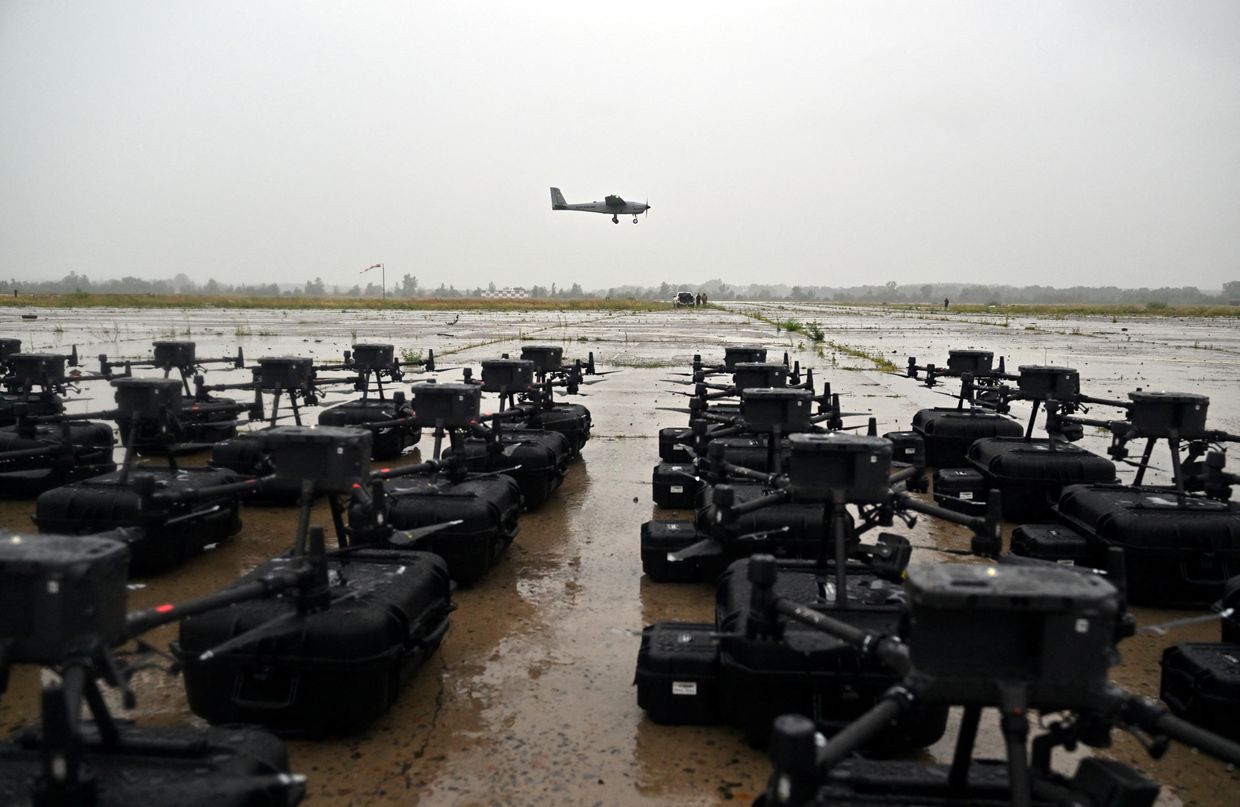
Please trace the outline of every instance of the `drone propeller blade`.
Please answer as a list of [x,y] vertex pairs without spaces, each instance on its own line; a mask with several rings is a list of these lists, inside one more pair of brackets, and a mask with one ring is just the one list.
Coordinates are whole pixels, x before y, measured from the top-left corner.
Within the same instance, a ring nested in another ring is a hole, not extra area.
[[687,408],[673,407],[655,407],[656,410],[663,411],[668,411],[687,414],[693,414],[693,410]]
[[[289,624],[303,617],[302,611],[294,610],[274,618],[240,634],[200,654],[199,660],[204,662],[242,646],[281,634]],[[332,598],[331,604],[357,597],[357,592],[350,591],[340,596]]]
[[682,443],[678,443],[675,447],[684,450],[687,455],[692,459],[697,459],[698,456],[693,447],[687,444]]
[[753,540],[762,539],[773,535],[786,533],[790,531],[790,527],[786,525],[781,527],[767,530],[749,533],[738,536],[738,540]]
[[723,547],[718,541],[712,538],[706,538],[676,552],[668,553],[667,560],[674,563],[696,558],[717,557],[723,554]]
[[463,523],[462,519],[457,519],[432,525],[394,532],[387,540],[390,545],[406,548],[411,548],[421,540],[438,532]]
[[482,473],[472,474],[468,474],[468,478],[476,480],[481,479],[485,479],[511,473],[518,470],[522,467],[521,464],[500,470]]

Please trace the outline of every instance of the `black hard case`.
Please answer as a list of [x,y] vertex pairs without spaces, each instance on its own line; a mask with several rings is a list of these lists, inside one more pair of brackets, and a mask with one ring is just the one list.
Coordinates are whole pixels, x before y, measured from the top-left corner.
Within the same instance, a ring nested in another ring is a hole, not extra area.
[[659,456],[661,461],[673,463],[686,463],[691,460],[690,455],[682,446],[687,445],[692,446],[694,439],[693,429],[686,427],[666,427],[659,430]]
[[[105,749],[93,724],[83,724],[82,766],[94,776],[96,784],[94,807],[292,807],[302,801],[305,784],[288,779],[289,761],[285,744],[270,733],[246,726],[195,728],[138,727],[120,720],[121,750]],[[42,772],[42,734],[37,728],[21,730],[0,745],[0,793],[5,795],[5,804],[22,805],[36,803],[27,797],[34,781]]]
[[640,538],[640,552],[643,571],[653,582],[693,582],[701,580],[702,573],[699,564],[693,559],[676,562],[668,561],[667,555],[685,548],[697,542],[700,537],[693,521],[673,521],[653,520],[642,523]]
[[1070,443],[1050,439],[990,438],[974,442],[968,450],[968,465],[981,473],[990,487],[1000,490],[1004,519],[1015,521],[1045,520],[1053,516],[1053,507],[1064,487],[1075,484],[1106,483],[1115,480],[1115,466],[1111,461]]
[[[393,420],[412,415],[410,410],[402,410],[391,400],[366,399],[346,402],[326,408],[319,415],[318,421],[320,425],[338,427],[348,426],[368,428],[369,424]],[[410,421],[402,424],[392,425],[370,430],[372,435],[371,460],[391,460],[401,455],[405,449],[417,443],[422,432],[414,422]]]
[[[388,710],[409,677],[436,650],[448,628],[453,586],[444,561],[431,553],[364,549],[328,557],[334,602],[327,608],[292,617],[287,629],[202,662],[200,654],[271,620],[296,613],[296,604],[285,597],[250,601],[183,620],[173,652],[183,665],[187,698],[192,711],[213,723],[245,722],[313,736],[344,734],[358,731]],[[247,582],[290,562],[288,556],[267,561],[237,582]]]
[[1240,645],[1224,643],[1181,643],[1165,649],[1161,660],[1162,672],[1160,687],[1160,697],[1176,715],[1208,730],[1229,738],[1240,740]]
[[664,462],[655,465],[652,472],[652,493],[654,502],[660,507],[671,509],[693,509],[696,495],[701,483],[695,477],[694,465],[687,463],[668,463]]
[[[748,579],[748,559],[732,563],[718,579],[716,597],[716,626],[724,638],[720,654],[720,711],[728,722],[744,730],[750,742],[765,744],[777,716],[792,713],[810,716],[826,734],[834,733],[873,706],[885,691],[900,680],[898,676],[874,658],[865,658],[853,645],[788,619],[781,639],[749,638],[746,633],[751,613],[752,586]],[[809,562],[781,561],[774,591],[780,596],[801,603],[857,627],[882,634],[899,634],[903,608],[899,583],[876,580],[874,575],[859,573],[848,574],[849,604],[845,610],[835,606],[835,580],[833,570],[821,576]],[[920,707],[877,740],[871,751],[889,752],[927,746],[944,735],[948,711],[946,707]]]
[[933,473],[933,498],[938,505],[966,514],[976,515],[985,511],[990,486],[985,477],[979,471],[969,468],[940,468]]
[[130,484],[120,484],[120,472],[102,475],[46,491],[37,498],[33,518],[41,533],[86,535],[118,528],[138,528],[125,531],[131,554],[130,571],[135,574],[153,574],[176,566],[213,544],[226,540],[240,530],[239,493],[226,493],[171,504],[154,499],[145,503],[132,484],[132,477],[139,475],[155,477],[157,492],[207,488],[242,481],[234,472],[209,468],[143,469],[132,471]]
[[970,445],[977,439],[995,437],[1020,437],[1024,432],[1022,426],[1014,420],[995,413],[951,408],[933,408],[917,411],[912,422],[912,430],[924,439],[926,464],[933,467],[959,467],[966,464],[966,456]]
[[719,644],[712,625],[680,622],[660,622],[643,629],[634,682],[637,687],[638,704],[654,723],[676,725],[708,725],[718,722]]
[[[95,422],[74,422],[69,425],[69,442],[73,447],[70,454],[39,457],[0,459],[0,498],[26,499],[32,498],[45,491],[71,482],[107,473],[117,469],[113,457],[114,440],[112,430],[107,424]],[[62,444],[62,427],[57,424],[42,424],[35,427],[35,434],[28,437],[18,434],[13,427],[0,428],[0,453],[48,447]]]
[[519,532],[518,517],[522,507],[520,489],[515,480],[505,474],[453,482],[441,477],[403,477],[391,480],[387,484],[390,526],[399,530],[433,525],[459,519],[463,522],[429,536],[420,546],[442,557],[447,563],[450,576],[459,583],[471,583],[483,577],[498,560]]
[[1240,573],[1240,504],[1189,496],[1180,508],[1174,491],[1151,487],[1136,488],[1117,485],[1080,485],[1066,488],[1056,507],[1057,516],[1076,531],[1097,544],[1100,557],[1110,545],[1124,549],[1128,599],[1139,604],[1200,607],[1218,600],[1226,580]]
[[1012,531],[1011,550],[1013,554],[1043,560],[1055,561],[1070,565],[1090,565],[1102,566],[1106,558],[1099,554],[1097,544],[1081,535],[1070,527],[1060,524],[1048,523],[1044,524],[1027,524],[1018,526]]
[[[503,429],[498,446],[501,450],[496,452],[488,440],[473,438],[464,441],[464,454],[468,471],[479,473],[502,471],[516,481],[520,488],[525,508],[529,510],[537,509],[560,487],[567,473],[572,451],[567,438],[559,432],[533,429]],[[444,451],[445,460],[452,457],[453,449]]]
[[534,429],[542,429],[559,432],[567,438],[575,458],[589,439],[592,425],[591,414],[585,406],[578,404],[558,402],[547,408],[539,408],[528,420],[527,425]]

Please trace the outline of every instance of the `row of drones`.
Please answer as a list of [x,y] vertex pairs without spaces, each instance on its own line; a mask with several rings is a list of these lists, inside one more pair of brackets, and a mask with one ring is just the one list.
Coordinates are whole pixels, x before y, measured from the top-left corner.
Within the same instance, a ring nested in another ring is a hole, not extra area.
[[[438,647],[448,628],[454,588],[482,578],[519,533],[519,513],[539,507],[557,490],[591,435],[591,414],[585,406],[556,398],[599,380],[593,359],[565,361],[560,345],[524,345],[521,357],[482,360],[480,379],[461,367],[461,381],[417,380],[405,392],[393,389],[409,373],[443,373],[430,351],[425,360],[400,362],[391,344],[354,344],[339,364],[321,365],[302,357],[265,357],[249,368],[242,357],[198,358],[193,341],[156,341],[150,360],[114,362],[101,355],[99,373],[77,372],[77,354],[23,353],[16,339],[0,343],[0,491],[9,498],[34,498],[35,535],[0,533],[0,693],[14,664],[38,665],[59,674],[43,691],[41,723],[0,742],[0,802],[45,805],[292,805],[304,798],[305,778],[292,772],[280,733],[316,737],[356,732],[387,711],[405,682]],[[127,613],[127,580],[174,568],[241,530],[240,505],[247,502],[294,506],[292,550],[261,564],[226,589],[192,601]],[[100,684],[118,689],[131,707],[130,678],[155,652],[139,638],[157,625],[180,622],[170,653],[183,673],[189,707],[213,726],[206,729],[135,727],[110,714]],[[110,382],[116,402],[113,409],[67,415],[66,397],[87,382]],[[342,388],[361,396],[320,410],[317,428],[302,424],[303,408]],[[432,459],[386,465],[420,439],[422,429],[433,430]],[[249,382],[206,383],[205,368],[216,363],[251,371]],[[208,446],[209,467],[184,467],[176,457]],[[330,526],[312,525],[312,504],[322,497],[329,503]],[[225,390],[251,390],[252,403],[217,396]],[[112,426],[114,421],[125,453],[117,465]],[[238,432],[243,415],[265,427]],[[483,412],[484,393],[496,409]]]
[[[1224,446],[1239,437],[1205,427],[1208,399],[1201,395],[1135,391],[1124,402],[1086,396],[1073,368],[1022,365],[1013,375],[987,351],[951,351],[946,369],[910,361],[906,376],[935,387],[958,380],[955,404],[918,411],[909,430],[878,435],[875,420],[853,426],[829,384],[816,389],[812,370],[768,358],[762,346],[732,346],[718,363],[695,356],[687,374],[669,380],[690,387],[687,426],[662,428],[651,489],[659,507],[693,510],[693,519],[657,519],[641,525],[641,560],[653,583],[712,582],[717,589],[714,623],[660,622],[644,628],[636,669],[637,702],[657,724],[733,724],[754,744],[768,744],[774,768],[761,805],[1153,805],[1159,784],[1117,761],[1089,755],[1067,776],[1051,764],[1055,748],[1109,747],[1115,728],[1134,733],[1155,758],[1176,740],[1234,765],[1240,762],[1240,540],[1240,507],[1228,500],[1237,476],[1226,472]],[[1175,645],[1163,658],[1162,703],[1125,693],[1108,679],[1121,641],[1138,630],[1127,603],[1213,608],[1223,626],[1221,643]],[[967,563],[909,564],[913,548],[906,536],[889,529],[925,516],[963,526],[972,533]],[[889,758],[932,745],[944,735],[950,706],[964,707],[960,732],[949,764]],[[999,711],[1004,759],[975,757],[982,709]],[[1146,483],[1156,442],[1167,441],[1172,458],[1170,484]],[[1088,426],[1106,430],[1112,440],[1107,460],[1074,445]],[[1024,425],[1008,414],[1013,401],[1031,402],[1033,411]],[[1118,482],[1113,461],[1136,465],[1133,484]],[[1140,460],[1129,461],[1127,444],[1144,438]],[[1004,521],[1026,521],[1017,527],[1004,552]],[[1085,417],[1089,408],[1118,410],[1115,418]],[[1046,436],[1033,435],[1039,411],[1045,412]],[[1029,709],[1042,715],[1031,741]]]

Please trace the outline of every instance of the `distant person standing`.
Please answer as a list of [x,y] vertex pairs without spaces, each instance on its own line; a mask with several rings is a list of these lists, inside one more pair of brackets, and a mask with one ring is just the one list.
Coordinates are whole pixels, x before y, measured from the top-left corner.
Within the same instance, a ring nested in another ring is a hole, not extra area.
[[706,293],[702,293],[701,295],[702,305],[706,305],[708,302],[708,298]]
[[945,297],[943,303],[944,301],[944,311],[948,310],[949,306],[949,298]]
[[695,300],[695,307],[700,307],[703,303],[703,297],[701,293],[697,293]]

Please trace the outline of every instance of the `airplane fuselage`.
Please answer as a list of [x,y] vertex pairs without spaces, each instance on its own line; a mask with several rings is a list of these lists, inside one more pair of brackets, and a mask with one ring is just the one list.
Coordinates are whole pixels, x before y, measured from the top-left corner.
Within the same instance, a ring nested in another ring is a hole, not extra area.
[[595,201],[588,203],[567,204],[557,188],[552,188],[552,210],[565,210],[598,213],[610,215],[615,219],[619,216],[626,215],[635,217],[652,207],[647,203],[640,203],[621,200],[617,203],[613,200]]

